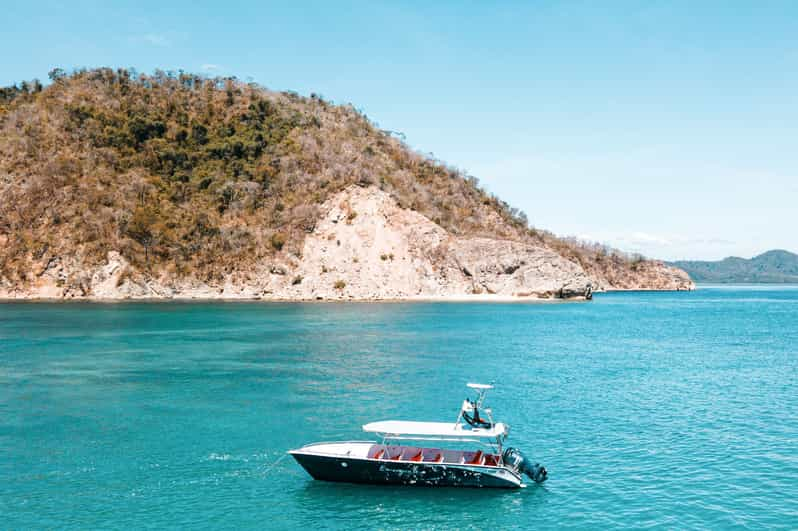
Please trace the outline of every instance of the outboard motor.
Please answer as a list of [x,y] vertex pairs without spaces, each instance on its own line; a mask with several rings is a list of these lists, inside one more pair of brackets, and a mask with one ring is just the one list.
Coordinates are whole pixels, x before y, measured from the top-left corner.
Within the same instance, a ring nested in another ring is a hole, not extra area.
[[537,463],[533,464],[523,455],[521,451],[515,448],[509,447],[503,453],[503,460],[506,465],[520,473],[524,473],[536,483],[543,483],[547,478],[547,473],[546,468]]

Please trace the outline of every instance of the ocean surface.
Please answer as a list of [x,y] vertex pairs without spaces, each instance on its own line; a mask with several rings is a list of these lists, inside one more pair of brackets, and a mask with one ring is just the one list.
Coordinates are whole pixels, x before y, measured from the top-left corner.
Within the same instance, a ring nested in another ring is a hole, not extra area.
[[[675,529],[798,528],[798,288],[745,286],[701,289],[691,293],[599,293],[591,303],[509,304],[428,303],[346,304],[198,303],[0,303],[0,529],[84,528],[391,529],[671,528]],[[548,467],[550,480],[516,491],[360,486],[313,481],[284,451],[313,441],[364,438],[360,425],[379,419],[454,420],[470,381],[497,382],[489,401],[496,417],[512,425],[509,442]]]

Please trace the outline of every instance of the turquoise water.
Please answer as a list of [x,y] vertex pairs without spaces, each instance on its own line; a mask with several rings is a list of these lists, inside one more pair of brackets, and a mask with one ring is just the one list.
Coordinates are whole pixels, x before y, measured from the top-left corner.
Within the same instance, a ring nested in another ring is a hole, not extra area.
[[[5,528],[380,528],[533,528],[573,527],[798,528],[798,288],[740,288],[701,289],[693,293],[601,294],[591,303],[543,304],[279,304],[254,303],[0,304],[0,527]],[[550,469],[549,482],[517,491],[371,487],[315,482],[289,458],[268,469],[287,449],[317,440],[362,439],[360,424],[386,418],[453,420],[472,380],[498,382],[491,401],[495,415],[512,425],[510,441]]]

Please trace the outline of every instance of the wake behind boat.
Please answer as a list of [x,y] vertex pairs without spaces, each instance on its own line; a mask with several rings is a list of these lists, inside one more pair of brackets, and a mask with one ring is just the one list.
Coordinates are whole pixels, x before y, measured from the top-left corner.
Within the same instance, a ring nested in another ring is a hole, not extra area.
[[[363,431],[381,436],[381,442],[365,441],[351,441],[314,443],[289,452],[314,479],[341,482],[402,485],[523,488],[522,473],[538,484],[547,479],[547,470],[538,464],[532,464],[515,448],[502,449],[510,428],[506,424],[493,421],[491,410],[483,407],[485,396],[491,385],[469,383],[468,387],[479,393],[474,401],[466,399],[455,422],[380,421],[363,425]],[[475,450],[464,450],[422,446],[402,444],[402,441],[452,443],[471,443],[480,446]],[[480,409],[487,415],[487,419],[480,417]]]

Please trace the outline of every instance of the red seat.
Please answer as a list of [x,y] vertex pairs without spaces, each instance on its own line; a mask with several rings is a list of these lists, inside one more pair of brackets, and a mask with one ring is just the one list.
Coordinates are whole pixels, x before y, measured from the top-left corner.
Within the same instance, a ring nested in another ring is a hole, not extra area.
[[389,459],[398,461],[400,458],[402,454],[402,450],[400,449],[399,453],[398,453],[395,455],[390,457]]
[[474,465],[481,465],[482,463],[483,452],[480,450],[478,451],[477,451],[473,458],[468,462],[465,464]]
[[486,466],[494,466],[492,467],[498,466],[498,461],[495,455],[486,454],[484,464]]
[[385,450],[384,449],[380,449],[379,451],[374,454],[373,459],[381,459],[385,452]]
[[442,453],[437,454],[437,455],[433,461],[437,463],[439,463],[443,462],[443,458],[444,460]]
[[413,461],[418,462],[422,461],[423,457],[423,452],[422,450],[418,450],[420,451],[414,456],[409,459],[409,461]]

